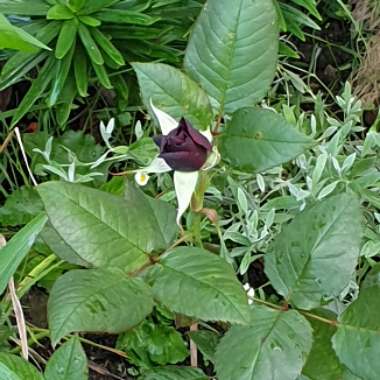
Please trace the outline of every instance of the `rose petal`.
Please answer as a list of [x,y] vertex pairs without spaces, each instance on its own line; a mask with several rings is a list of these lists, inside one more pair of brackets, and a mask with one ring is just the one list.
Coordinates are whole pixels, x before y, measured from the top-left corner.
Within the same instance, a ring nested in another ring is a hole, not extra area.
[[174,171],[174,184],[178,203],[177,216],[176,220],[178,225],[180,225],[180,221],[182,216],[187,209],[189,207],[192,195],[195,190],[197,184],[199,173],[196,171],[192,172],[188,172]]
[[168,134],[174,129],[178,127],[178,122],[168,114],[161,110],[155,107],[152,101],[152,99],[150,99],[150,106],[155,116],[156,117],[160,127],[163,135],[167,135]]
[[159,157],[165,160],[168,165],[174,170],[178,170],[180,171],[187,172],[196,171],[202,168],[202,167],[206,161],[207,157],[207,151],[202,148],[197,150],[193,152],[182,151],[176,152],[165,152],[161,153]]
[[211,151],[212,147],[208,138],[204,136],[201,132],[194,128],[192,126],[190,122],[183,118],[182,118],[179,123],[179,127],[185,129],[187,133],[196,144],[202,147],[208,151],[208,152]]

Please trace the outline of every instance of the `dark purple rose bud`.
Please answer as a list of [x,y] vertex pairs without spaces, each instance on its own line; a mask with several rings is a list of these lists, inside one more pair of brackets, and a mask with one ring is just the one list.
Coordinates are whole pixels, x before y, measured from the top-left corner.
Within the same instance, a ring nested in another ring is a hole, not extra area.
[[199,170],[205,163],[212,148],[210,143],[205,136],[191,126],[190,122],[182,118],[179,123],[178,127],[173,130],[167,135],[160,135],[154,138],[156,143],[160,148],[160,153],[159,157],[163,158],[168,165],[174,170],[187,172]]

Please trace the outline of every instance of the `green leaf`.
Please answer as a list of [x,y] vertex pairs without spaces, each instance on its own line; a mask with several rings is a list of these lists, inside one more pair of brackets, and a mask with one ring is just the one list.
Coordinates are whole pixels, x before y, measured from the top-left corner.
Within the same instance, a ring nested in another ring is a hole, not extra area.
[[159,368],[154,368],[150,370],[143,373],[140,380],[208,380],[208,378],[200,369],[196,368],[184,367],[169,366],[165,367]]
[[82,47],[76,49],[74,60],[74,72],[77,89],[80,96],[84,97],[88,96],[88,87],[89,83],[88,68],[88,59]]
[[96,13],[94,16],[98,19],[106,23],[119,24],[129,24],[147,26],[151,25],[155,23],[161,19],[158,17],[153,17],[149,15],[143,13],[137,12],[121,9],[109,9]]
[[[336,355],[332,347],[331,338],[336,331],[336,327],[310,318],[309,321],[313,329],[313,337],[314,339],[312,348],[305,365],[303,369],[303,374],[307,376],[311,380],[334,380],[341,379],[343,375],[343,368]],[[323,311],[316,314],[334,321],[337,317],[331,312]]]
[[66,273],[57,280],[51,291],[48,303],[48,317],[52,343],[54,345],[63,337],[69,333],[82,331],[120,333],[138,324],[152,311],[153,301],[150,290],[142,280],[129,278],[119,270],[91,269],[87,270],[74,270]]
[[13,25],[8,21],[6,17],[0,14],[0,49],[12,49],[26,51],[37,51],[41,48],[43,49],[52,50],[50,48],[28,33],[22,29]]
[[63,23],[57,42],[55,52],[55,56],[58,60],[64,58],[74,44],[76,40],[76,36],[78,27],[76,20],[68,20]]
[[121,66],[126,64],[122,55],[119,51],[112,43],[102,32],[95,28],[94,27],[91,31],[92,35],[97,43],[103,50],[116,64],[120,65]]
[[161,109],[169,114],[173,117],[179,119],[183,117],[187,118],[195,127],[203,130],[209,127],[213,117],[211,108],[207,94],[198,86],[198,84],[189,78],[179,70],[168,65],[157,63],[134,63],[132,65],[137,74],[144,104],[149,108],[151,99],[155,106]]
[[80,13],[81,14],[89,14],[100,11],[104,8],[110,7],[111,6],[119,2],[121,0],[91,0],[89,1],[87,0],[86,3]]
[[47,217],[44,214],[36,217],[14,235],[4,248],[0,248],[0,294],[4,292],[10,279],[14,274],[22,261],[28,253],[38,235],[41,231],[47,221]]
[[184,361],[190,354],[183,339],[181,334],[173,327],[148,320],[146,320],[135,328],[120,335],[117,341],[117,349],[124,351],[128,353],[128,361],[132,364],[141,368],[149,368],[155,365],[162,365],[173,364]]
[[23,359],[18,356],[3,352],[0,355],[0,378],[3,380],[44,380],[43,376],[39,373],[35,367]]
[[57,103],[60,96],[64,88],[69,75],[70,70],[75,49],[75,41],[70,49],[69,53],[65,55],[63,59],[56,62],[55,75],[52,86],[51,90],[50,95],[47,101],[49,107],[53,107]]
[[88,380],[88,375],[87,358],[78,338],[77,337],[73,337],[59,348],[51,357],[46,365],[45,374],[46,380]]
[[290,302],[299,308],[308,309],[320,306],[324,299],[338,296],[350,282],[353,276],[359,255],[359,249],[361,237],[361,216],[359,202],[355,196],[346,194],[339,194],[325,200],[302,212],[288,225],[284,226],[281,232],[276,238],[265,256],[265,271],[275,289]]
[[159,252],[168,247],[174,238],[177,228],[175,224],[175,209],[164,202],[148,198],[143,192],[131,185],[128,187],[126,199],[104,192],[80,185],[58,182],[52,182],[39,185],[38,190],[47,211],[51,224],[64,241],[76,254],[79,258],[95,267],[117,267],[126,271],[134,271],[149,261],[148,253]]
[[196,343],[198,349],[203,355],[204,359],[209,360],[213,363],[215,363],[215,354],[217,346],[220,340],[220,338],[218,334],[214,332],[205,330],[200,330],[196,331],[191,331],[189,334],[190,338]]
[[159,262],[159,270],[154,281],[153,290],[155,297],[172,311],[205,320],[226,321],[240,323],[247,323],[249,312],[246,295],[231,266],[220,257],[198,248],[181,247],[174,250]]
[[32,0],[34,1],[26,0],[0,0],[0,13],[8,15],[34,16],[46,16],[49,6],[45,1],[41,0]]
[[304,317],[296,311],[277,311],[257,305],[252,309],[251,326],[233,326],[230,330],[221,340],[216,353],[216,369],[219,380],[278,380],[294,380],[300,374],[312,344],[312,329]]
[[43,205],[36,190],[30,187],[23,186],[12,192],[10,196],[8,196],[3,207],[0,208],[0,225],[5,226],[15,226],[24,225],[31,221],[34,217],[43,211]]
[[98,65],[93,62],[92,61],[92,65],[96,74],[97,77],[101,85],[107,89],[112,89],[113,87],[109,77],[106,69],[104,65]]
[[340,316],[338,320],[337,331],[333,338],[333,346],[341,362],[345,364],[352,373],[366,380],[378,380],[380,371],[379,350],[380,352],[380,321],[379,317],[380,311],[380,287],[378,286],[362,289],[359,296]]
[[11,126],[15,126],[30,109],[41,96],[49,84],[53,79],[53,74],[55,66],[55,59],[51,56],[45,63],[38,75],[38,77],[33,80],[31,86],[19,105],[18,106],[14,115],[12,119]]
[[59,4],[57,4],[52,7],[49,10],[46,16],[47,20],[69,20],[74,18],[74,14],[73,13],[67,6]]
[[311,139],[297,130],[296,127],[290,124],[281,116],[271,111],[252,108],[244,108],[233,114],[232,119],[222,136],[221,145],[221,152],[223,159],[227,161],[232,167],[248,172],[260,172],[279,165],[293,159],[303,152],[307,147],[311,146]]
[[104,60],[100,51],[97,45],[93,39],[89,30],[83,23],[79,24],[79,35],[83,45],[86,50],[88,55],[93,63],[97,65],[101,65],[104,64]]
[[209,0],[203,10],[196,24],[189,42],[185,58],[185,67],[192,77],[203,87],[213,100],[213,106],[220,114],[233,112],[245,106],[252,106],[264,97],[274,77],[277,62],[278,40],[278,32],[276,22],[276,11],[272,1],[252,0]]

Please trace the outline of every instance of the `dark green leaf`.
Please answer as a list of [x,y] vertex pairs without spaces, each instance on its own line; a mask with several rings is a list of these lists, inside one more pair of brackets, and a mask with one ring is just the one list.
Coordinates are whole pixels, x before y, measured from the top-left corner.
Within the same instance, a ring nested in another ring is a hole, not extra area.
[[240,323],[247,323],[249,312],[246,295],[241,285],[238,281],[232,268],[224,259],[198,248],[177,248],[160,261],[159,270],[154,281],[153,290],[155,297],[172,311],[201,319],[233,322]]
[[161,324],[148,320],[146,320],[138,326],[130,331],[124,333],[119,336],[117,343],[117,348],[128,353],[128,358],[129,362],[139,367],[145,368],[149,368],[155,365],[160,365],[175,364],[183,361],[188,357],[189,353],[181,334],[176,331],[174,327]]
[[[311,380],[334,380],[341,379],[343,374],[343,367],[339,361],[332,347],[331,338],[336,331],[336,327],[310,318],[309,321],[313,329],[313,337],[314,339],[312,349],[309,355],[303,370],[303,374],[307,376]],[[336,316],[332,312],[323,311],[316,314],[333,321],[336,320]]]
[[276,311],[256,304],[251,313],[251,326],[233,326],[230,330],[221,340],[216,353],[216,369],[219,380],[278,380],[295,380],[300,373],[310,351],[312,343],[312,329],[304,317],[296,311]]
[[153,300],[149,289],[142,280],[129,278],[120,271],[112,271],[101,269],[89,269],[87,270],[75,270],[68,272],[59,278],[51,290],[48,305],[48,316],[52,342],[54,346],[59,340],[70,332],[83,331],[118,333],[122,332],[138,324],[153,310]]
[[220,338],[218,334],[214,332],[210,331],[202,330],[197,331],[191,331],[189,334],[190,338],[196,343],[198,349],[202,354],[205,360],[209,360],[213,363],[215,363],[215,355],[217,346],[220,340]]
[[222,137],[221,146],[221,152],[223,159],[235,168],[248,172],[260,172],[279,165],[288,161],[296,157],[304,151],[307,147],[311,146],[311,139],[297,130],[296,127],[290,124],[281,116],[269,110],[261,110],[253,108],[244,108],[233,114],[232,119]]
[[309,309],[320,306],[325,298],[337,297],[349,283],[353,276],[359,255],[359,249],[361,237],[361,216],[359,203],[355,196],[346,194],[340,194],[329,198],[302,212],[288,225],[283,227],[282,232],[278,235],[265,256],[265,271],[277,291],[293,304],[302,309]]
[[176,233],[175,216],[175,210],[166,203],[148,198],[145,194],[131,185],[128,188],[125,200],[117,196],[83,186],[66,183],[51,182],[40,185],[38,189],[48,214],[52,226],[70,248],[84,261],[96,267],[115,267],[128,271],[133,271],[139,268],[148,261],[148,253],[165,249],[172,241]]
[[188,45],[185,58],[185,67],[192,77],[203,87],[213,100],[213,106],[221,113],[231,113],[243,107],[253,105],[264,97],[274,77],[277,61],[278,38],[276,20],[276,11],[272,1],[252,0],[209,0],[197,22]]

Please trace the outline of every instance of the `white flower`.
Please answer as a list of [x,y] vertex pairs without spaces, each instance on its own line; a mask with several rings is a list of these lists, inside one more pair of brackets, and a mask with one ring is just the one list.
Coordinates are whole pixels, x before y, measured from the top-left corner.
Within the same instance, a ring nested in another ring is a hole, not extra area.
[[[199,176],[199,171],[193,171],[187,172],[175,170],[173,178],[178,205],[176,222],[180,226],[180,221],[182,216],[189,206],[193,194],[196,188]],[[149,179],[149,174],[154,173],[161,173],[168,172],[173,170],[166,162],[165,160],[157,156],[147,167],[140,169],[135,172],[135,179],[138,184],[142,186],[146,185]],[[178,127],[179,122],[171,116],[163,111],[155,107],[151,100],[150,105],[152,110],[157,120],[163,135],[168,135],[170,132]],[[214,166],[219,161],[219,155],[215,146],[201,170],[207,170]],[[203,131],[199,131],[211,144],[212,140],[212,135],[210,129]]]

